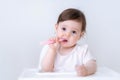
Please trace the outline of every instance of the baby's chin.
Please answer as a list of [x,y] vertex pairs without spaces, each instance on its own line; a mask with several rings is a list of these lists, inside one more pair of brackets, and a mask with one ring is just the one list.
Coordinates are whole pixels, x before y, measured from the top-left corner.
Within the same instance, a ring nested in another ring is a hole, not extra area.
[[60,42],[61,47],[68,48],[71,46],[66,42]]

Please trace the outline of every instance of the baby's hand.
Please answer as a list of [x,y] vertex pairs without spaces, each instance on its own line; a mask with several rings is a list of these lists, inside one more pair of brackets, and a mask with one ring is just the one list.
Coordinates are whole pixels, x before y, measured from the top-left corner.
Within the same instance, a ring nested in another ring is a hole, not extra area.
[[77,75],[80,76],[87,76],[88,74],[88,72],[85,66],[83,65],[76,65],[76,68],[75,66],[77,73]]
[[55,49],[53,50],[57,50],[59,46],[59,41],[57,37],[55,37],[48,40],[52,43],[49,43],[50,48]]
[[57,50],[59,46],[59,43],[63,41],[65,41],[65,39],[61,38],[60,39],[56,37],[52,37],[54,38],[50,38],[49,40],[41,42],[41,43],[39,44],[44,45],[48,44],[52,50]]

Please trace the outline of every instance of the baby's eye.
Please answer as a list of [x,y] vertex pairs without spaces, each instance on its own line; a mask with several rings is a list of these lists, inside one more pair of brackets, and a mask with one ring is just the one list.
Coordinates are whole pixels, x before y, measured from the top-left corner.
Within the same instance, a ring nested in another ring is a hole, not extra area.
[[72,34],[76,34],[76,31],[72,31]]
[[65,31],[67,29],[63,27],[62,30]]

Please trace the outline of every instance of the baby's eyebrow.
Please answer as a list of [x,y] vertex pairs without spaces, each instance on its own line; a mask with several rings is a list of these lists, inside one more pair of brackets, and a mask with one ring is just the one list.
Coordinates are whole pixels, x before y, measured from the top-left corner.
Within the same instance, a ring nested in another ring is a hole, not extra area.
[[63,24],[60,26],[68,26],[64,24]]
[[71,30],[75,31],[79,31],[79,29],[78,28],[74,28]]

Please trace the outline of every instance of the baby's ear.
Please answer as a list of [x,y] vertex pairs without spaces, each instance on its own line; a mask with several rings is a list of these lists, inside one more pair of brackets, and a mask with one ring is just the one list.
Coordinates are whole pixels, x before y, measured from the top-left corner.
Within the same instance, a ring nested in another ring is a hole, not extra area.
[[83,37],[85,33],[84,30],[82,33],[81,31],[80,37]]
[[58,24],[55,24],[55,30],[57,30],[58,26]]
[[57,25],[56,23],[54,27],[55,33],[57,33],[57,27],[58,29]]

